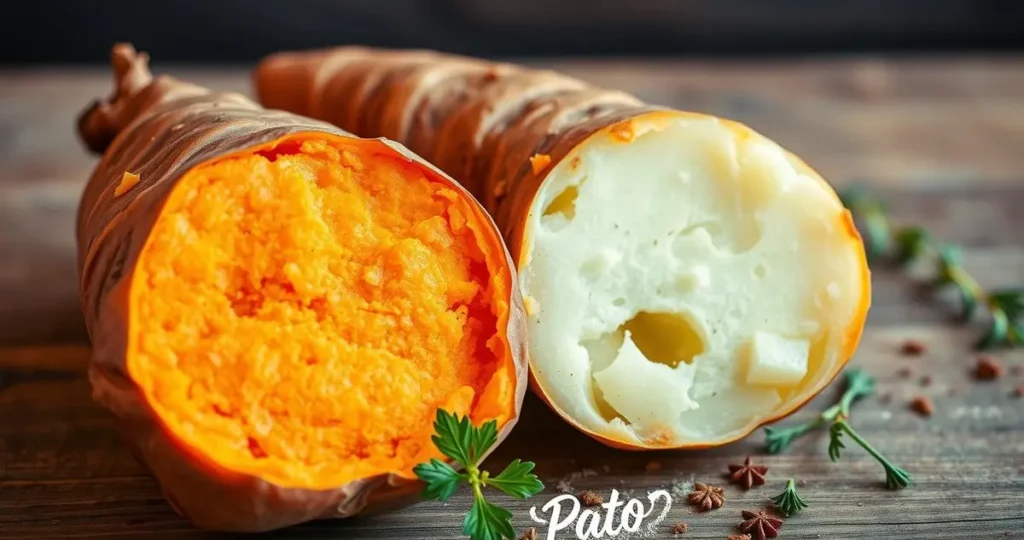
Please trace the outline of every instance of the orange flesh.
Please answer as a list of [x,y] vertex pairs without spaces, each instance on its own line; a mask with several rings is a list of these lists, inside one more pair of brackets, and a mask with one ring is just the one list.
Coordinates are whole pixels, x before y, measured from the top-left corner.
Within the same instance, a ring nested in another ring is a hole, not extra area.
[[482,420],[481,413],[501,416],[500,425],[512,415],[514,370],[498,325],[507,318],[507,287],[492,279],[489,249],[470,205],[453,188],[425,176],[422,168],[389,151],[352,139],[287,140],[271,150],[243,153],[198,166],[186,174],[171,193],[140,256],[132,284],[128,371],[168,429],[197,454],[235,471],[251,474],[284,486],[326,488],[388,471],[409,476],[412,465],[438,455],[430,440],[433,419],[439,407]]

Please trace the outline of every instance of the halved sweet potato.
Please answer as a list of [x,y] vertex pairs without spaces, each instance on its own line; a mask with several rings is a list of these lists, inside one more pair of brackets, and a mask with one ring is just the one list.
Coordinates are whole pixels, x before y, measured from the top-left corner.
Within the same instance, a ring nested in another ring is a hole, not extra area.
[[440,454],[429,439],[437,409],[470,416],[475,423],[496,419],[503,439],[516,422],[526,387],[525,322],[514,270],[495,225],[471,195],[447,176],[394,142],[357,138],[331,126],[286,113],[265,110],[238,94],[219,94],[166,77],[151,78],[145,56],[119,45],[113,55],[118,89],[112,100],[94,105],[81,117],[80,133],[94,151],[105,152],[82,197],[78,228],[83,307],[95,350],[90,375],[95,397],[116,414],[139,459],[150,467],[172,505],[198,526],[217,530],[263,531],[306,521],[388,509],[409,501],[421,487],[411,468]]
[[832,188],[798,158],[747,127],[715,117],[647,106],[634,96],[598,88],[556,73],[419,51],[414,54],[344,47],[332,50],[280,53],[263,60],[254,75],[262,102],[325,120],[365,136],[385,136],[398,140],[464,183],[494,216],[516,261],[530,328],[530,364],[534,390],[571,424],[609,445],[633,449],[688,448],[725,444],[797,409],[835,377],[856,349],[871,296],[862,242]]

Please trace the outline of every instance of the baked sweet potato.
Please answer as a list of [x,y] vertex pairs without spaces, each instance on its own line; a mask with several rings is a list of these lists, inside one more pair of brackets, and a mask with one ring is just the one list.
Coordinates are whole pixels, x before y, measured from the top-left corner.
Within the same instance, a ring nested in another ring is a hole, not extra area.
[[77,225],[82,305],[94,349],[90,372],[95,398],[115,413],[138,458],[149,466],[173,507],[200,527],[229,531],[264,531],[318,518],[346,517],[410,502],[421,486],[411,468],[440,454],[430,439],[437,409],[470,416],[475,423],[496,419],[503,439],[516,422],[526,387],[525,318],[513,267],[494,223],[468,192],[446,175],[392,141],[360,139],[330,125],[261,107],[239,94],[215,92],[171,78],[150,76],[146,57],[123,44],[113,49],[116,94],[90,107],[80,119],[80,134],[93,151],[105,152],[83,193]]
[[556,73],[428,52],[399,52],[347,47],[329,50],[275,54],[261,62],[254,76],[262,103],[328,121],[362,136],[382,136],[398,140],[463,183],[496,219],[517,265],[529,321],[532,386],[566,421],[607,444],[630,449],[680,448],[723,445],[797,409],[833,379],[856,349],[869,305],[870,287],[863,246],[849,215],[830,186],[801,160],[751,129],[726,119],[650,106],[630,95],[598,88]]

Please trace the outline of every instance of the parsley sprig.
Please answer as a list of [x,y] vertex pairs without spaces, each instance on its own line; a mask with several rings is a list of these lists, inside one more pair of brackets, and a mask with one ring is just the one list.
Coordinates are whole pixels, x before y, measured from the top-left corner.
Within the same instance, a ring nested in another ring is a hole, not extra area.
[[853,403],[860,398],[873,394],[875,390],[875,381],[865,370],[855,369],[847,372],[845,377],[846,389],[838,402],[824,411],[812,420],[795,426],[783,428],[769,427],[765,429],[767,449],[770,454],[777,454],[786,449],[794,440],[807,433],[822,426],[829,425],[830,441],[828,452],[831,460],[836,462],[841,456],[841,450],[845,448],[842,437],[845,433],[873,457],[881,463],[886,475],[886,484],[889,489],[900,489],[908,486],[911,481],[910,475],[903,469],[893,464],[863,438],[849,423],[850,411]]
[[413,471],[426,485],[423,494],[425,498],[444,501],[451,497],[462,482],[469,482],[474,498],[472,506],[463,523],[463,532],[473,540],[499,540],[515,537],[515,531],[511,523],[512,514],[506,509],[488,502],[481,489],[489,485],[513,497],[524,499],[540,492],[544,487],[536,475],[531,474],[536,464],[515,459],[497,476],[491,477],[489,471],[480,471],[479,466],[481,459],[497,441],[497,421],[489,421],[478,427],[472,425],[468,417],[459,417],[439,408],[434,424],[433,442],[440,452],[455,462],[465,472],[460,472],[446,462],[433,458],[428,462],[416,466]]
[[935,288],[953,288],[959,297],[962,318],[968,322],[981,307],[986,311],[990,322],[987,330],[975,344],[978,349],[986,349],[1001,345],[1011,346],[1024,346],[1024,287],[987,291],[963,267],[961,250],[956,246],[934,241],[923,227],[915,226],[894,226],[890,221],[885,207],[882,203],[867,196],[862,186],[858,186],[841,194],[842,202],[852,213],[864,236],[866,252],[870,260],[887,259],[905,265],[923,258],[934,260],[936,277],[934,282]]

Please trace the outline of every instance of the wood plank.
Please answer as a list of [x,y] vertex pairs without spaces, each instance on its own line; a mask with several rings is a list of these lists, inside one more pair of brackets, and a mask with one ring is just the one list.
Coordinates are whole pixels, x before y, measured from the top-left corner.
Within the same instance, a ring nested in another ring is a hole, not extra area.
[[[1024,400],[1011,396],[1013,386],[1024,383],[1024,377],[1008,375],[989,383],[974,382],[969,371],[974,356],[965,346],[973,336],[969,329],[929,325],[871,327],[852,365],[868,369],[878,379],[879,397],[866,399],[854,407],[853,423],[861,434],[914,475],[915,486],[900,492],[885,491],[880,466],[852,444],[838,464],[830,463],[826,455],[827,438],[820,433],[795,443],[784,455],[758,457],[771,468],[769,485],[746,492],[727,487],[727,506],[711,513],[696,514],[678,498],[657,538],[670,538],[669,525],[682,519],[691,525],[686,538],[722,539],[739,520],[738,510],[759,507],[792,476],[807,483],[800,490],[812,508],[786,522],[783,538],[991,538],[1018,532],[1024,511],[1019,503],[1024,494]],[[192,529],[165,505],[153,481],[120,443],[109,415],[91,402],[84,371],[89,351],[83,347],[0,349],[0,373],[29,375],[0,391],[0,538],[218,538]],[[702,451],[634,453],[608,449],[573,430],[533,397],[528,398],[520,425],[487,463],[493,471],[516,457],[535,460],[548,489],[529,501],[500,500],[513,511],[517,528],[529,526],[528,509],[557,495],[557,483],[568,478],[575,489],[592,489],[607,495],[612,488],[637,496],[689,480],[719,482],[727,464],[764,453],[761,432],[728,447]],[[471,497],[463,489],[446,504],[425,502],[385,516],[305,524],[269,537],[323,539],[454,538]],[[806,420],[833,401],[840,389],[835,385],[785,423]],[[918,394],[933,397],[937,410],[931,419],[922,419],[907,410],[907,401]],[[921,339],[929,348],[921,358],[900,356],[900,344],[907,338]],[[1024,350],[998,354],[1004,366],[1024,366]],[[645,472],[645,465],[653,459],[664,465],[656,472]],[[917,384],[918,377],[927,374],[934,380],[927,388]],[[915,375],[908,379],[897,374],[902,367],[910,367]],[[587,469],[597,474],[571,480]]]

